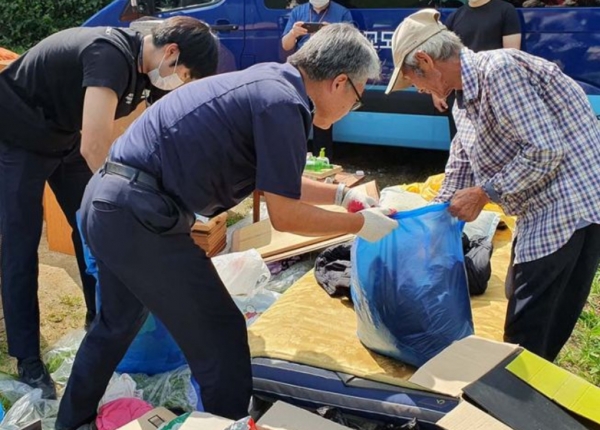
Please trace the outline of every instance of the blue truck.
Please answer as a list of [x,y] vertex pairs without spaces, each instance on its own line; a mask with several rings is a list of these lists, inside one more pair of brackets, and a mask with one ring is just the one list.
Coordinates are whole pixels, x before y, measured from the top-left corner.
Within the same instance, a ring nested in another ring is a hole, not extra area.
[[[334,127],[334,141],[343,142],[447,150],[451,142],[447,117],[435,110],[430,97],[410,89],[385,96],[383,91],[393,69],[391,41],[394,30],[405,17],[422,7],[434,7],[440,10],[443,21],[455,8],[464,4],[459,0],[339,0],[338,2],[350,9],[355,23],[372,42],[378,51],[383,65],[382,79],[368,86],[364,99],[364,106],[358,111],[351,113]],[[281,38],[292,7],[296,0],[115,0],[86,21],[85,26],[129,26],[131,22],[149,17],[162,19],[177,15],[193,16],[210,24],[218,34],[223,46],[220,68],[222,72],[243,69],[257,63],[271,61],[284,62],[288,54],[281,48]],[[528,52],[555,62],[584,88],[597,114],[600,114],[600,2],[597,7],[566,7],[517,8],[521,21],[523,33],[522,48]]]

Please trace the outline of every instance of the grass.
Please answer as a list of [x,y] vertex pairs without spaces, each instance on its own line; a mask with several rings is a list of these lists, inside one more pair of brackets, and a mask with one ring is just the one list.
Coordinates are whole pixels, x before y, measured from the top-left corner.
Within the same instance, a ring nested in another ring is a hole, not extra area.
[[596,275],[588,302],[581,316],[570,340],[561,353],[557,361],[560,366],[580,376],[598,386],[600,386],[600,270]]

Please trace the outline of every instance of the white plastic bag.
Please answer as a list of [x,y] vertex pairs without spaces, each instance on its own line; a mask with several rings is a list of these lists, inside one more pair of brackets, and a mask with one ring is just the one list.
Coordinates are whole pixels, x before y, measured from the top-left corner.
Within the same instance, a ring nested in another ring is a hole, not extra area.
[[230,294],[233,296],[252,296],[268,282],[270,278],[270,273],[260,254],[254,249],[246,251],[228,254],[220,256],[214,257],[212,261],[218,273]]
[[122,375],[113,374],[105,392],[98,406],[98,410],[104,405],[118,399],[125,398],[134,398],[143,399],[143,391],[135,389],[137,386],[135,381],[127,374],[120,374]]

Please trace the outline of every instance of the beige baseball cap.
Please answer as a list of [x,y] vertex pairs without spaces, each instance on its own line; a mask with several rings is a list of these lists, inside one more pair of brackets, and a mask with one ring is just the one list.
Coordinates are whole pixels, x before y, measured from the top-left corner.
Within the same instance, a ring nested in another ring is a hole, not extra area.
[[416,48],[429,39],[447,28],[439,21],[440,13],[434,9],[423,9],[405,18],[397,28],[394,33],[392,41],[392,50],[395,69],[385,92],[387,94],[393,91],[400,90],[409,87],[411,84],[403,75],[401,70],[405,57]]

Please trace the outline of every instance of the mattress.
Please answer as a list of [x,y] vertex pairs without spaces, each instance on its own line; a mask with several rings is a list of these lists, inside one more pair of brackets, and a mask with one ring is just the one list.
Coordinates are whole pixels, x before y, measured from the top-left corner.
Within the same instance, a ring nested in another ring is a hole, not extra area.
[[[300,406],[317,407],[325,405],[337,407],[344,411],[390,422],[416,417],[427,422],[434,422],[458,404],[456,399],[440,396],[426,391],[408,381],[416,369],[397,361],[367,350],[356,337],[357,321],[352,305],[347,299],[332,298],[317,284],[312,270],[297,282],[249,328],[249,341],[251,349],[255,391],[260,396],[285,400]],[[504,282],[510,261],[511,241],[510,229],[496,232],[492,260],[492,276],[485,294],[471,299],[476,335],[501,341],[507,302],[504,291]]]

